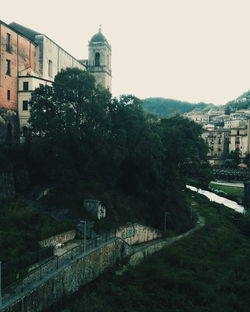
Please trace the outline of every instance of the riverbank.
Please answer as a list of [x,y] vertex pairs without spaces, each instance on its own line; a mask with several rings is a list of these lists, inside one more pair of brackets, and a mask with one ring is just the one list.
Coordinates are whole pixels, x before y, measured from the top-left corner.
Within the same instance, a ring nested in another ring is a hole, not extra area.
[[117,312],[126,312],[130,311],[143,312],[151,311],[158,312],[168,311],[175,312],[179,311],[186,312],[233,312],[237,311],[249,312],[250,299],[248,292],[250,285],[250,269],[248,264],[250,255],[250,222],[248,217],[233,210],[211,202],[200,195],[192,193],[192,204],[206,220],[206,225],[198,231],[176,242],[167,248],[149,257],[141,264],[130,268],[121,276],[115,275],[113,270],[106,273],[94,282],[83,288],[74,296],[66,299],[60,304],[49,311],[70,312],[81,312],[85,311],[92,312],[100,311]]
[[242,204],[244,199],[244,184],[242,183],[237,183],[239,184],[233,183],[229,183],[213,181],[209,183],[209,185],[208,189],[213,192],[217,194],[225,197],[231,200],[233,200],[240,204]]

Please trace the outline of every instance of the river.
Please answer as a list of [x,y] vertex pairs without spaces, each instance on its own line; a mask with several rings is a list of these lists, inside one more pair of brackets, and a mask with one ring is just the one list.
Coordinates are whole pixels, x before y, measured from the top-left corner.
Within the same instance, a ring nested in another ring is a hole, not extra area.
[[218,195],[212,192],[205,190],[200,189],[193,186],[187,185],[185,186],[189,189],[205,196],[211,201],[221,204],[233,209],[238,212],[242,213],[246,211],[245,210],[243,206],[238,204],[237,202],[233,201]]

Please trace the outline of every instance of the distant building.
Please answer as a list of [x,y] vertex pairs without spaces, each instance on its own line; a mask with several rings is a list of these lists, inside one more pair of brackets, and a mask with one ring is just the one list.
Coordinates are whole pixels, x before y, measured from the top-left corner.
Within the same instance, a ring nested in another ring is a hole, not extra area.
[[212,165],[216,165],[221,163],[220,162],[221,158],[229,152],[229,141],[230,131],[226,129],[220,128],[222,129],[216,129],[204,131],[202,135],[202,137],[208,145],[209,147],[208,157],[209,161]]

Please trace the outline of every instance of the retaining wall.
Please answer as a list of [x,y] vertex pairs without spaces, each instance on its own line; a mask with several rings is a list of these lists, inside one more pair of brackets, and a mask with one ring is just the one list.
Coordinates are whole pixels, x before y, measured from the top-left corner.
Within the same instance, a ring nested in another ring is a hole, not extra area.
[[[76,258],[55,271],[49,274],[41,280],[37,280],[36,285],[30,285],[30,288],[26,289],[21,295],[10,298],[9,302],[4,302],[1,312],[41,312],[48,308],[53,304],[57,302],[66,295],[66,296],[78,291],[80,287],[88,283],[96,278],[107,269],[113,266],[119,259],[132,255],[131,264],[135,264],[147,255],[152,253],[162,248],[162,244],[154,248],[153,246],[148,250],[144,250],[133,256],[133,247],[131,245],[153,240],[161,237],[160,232],[152,228],[136,224],[128,224],[117,229],[116,236],[118,236],[84,255],[80,255]],[[54,236],[40,243],[44,246],[54,246],[58,243],[62,243],[75,238],[75,231],[70,231]]]
[[39,242],[40,247],[53,247],[60,243],[62,244],[66,242],[74,239],[76,235],[76,230],[72,230],[70,231],[69,231],[56,235],[44,240]]
[[162,237],[161,232],[156,229],[146,226],[134,223],[128,223],[127,225],[119,227],[116,232],[116,237],[117,237],[121,238],[129,244],[132,245],[145,242],[148,241],[154,240]]
[[96,278],[107,269],[111,267],[120,259],[129,254],[129,247],[121,239],[113,239],[113,240],[98,248],[90,252],[84,256],[80,256],[68,264],[37,283],[36,288],[26,291],[21,298],[15,300],[13,299],[13,304],[11,304],[7,307],[3,307],[1,311],[4,312],[42,312],[54,303],[58,302],[63,297],[71,294],[77,291],[82,286],[88,283]]

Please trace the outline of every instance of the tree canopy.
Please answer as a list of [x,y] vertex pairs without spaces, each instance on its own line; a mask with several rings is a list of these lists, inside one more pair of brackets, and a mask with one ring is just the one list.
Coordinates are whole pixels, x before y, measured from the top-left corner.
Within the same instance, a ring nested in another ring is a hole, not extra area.
[[94,77],[87,72],[76,69],[65,69],[56,76],[52,87],[43,86],[35,90],[30,101],[30,123],[32,130],[31,144],[29,146],[29,156],[32,169],[32,176],[35,181],[48,181],[67,185],[67,187],[71,187],[81,180],[96,181],[109,185],[112,189],[121,191],[132,196],[147,198],[152,204],[166,201],[166,197],[171,198],[168,203],[176,201],[175,190],[183,186],[187,177],[194,177],[203,180],[208,176],[204,173],[207,168],[206,154],[207,150],[205,143],[201,138],[201,127],[193,122],[178,115],[170,118],[160,120],[144,113],[141,100],[131,95],[123,95],[118,98],[113,98],[107,90],[95,85]]

